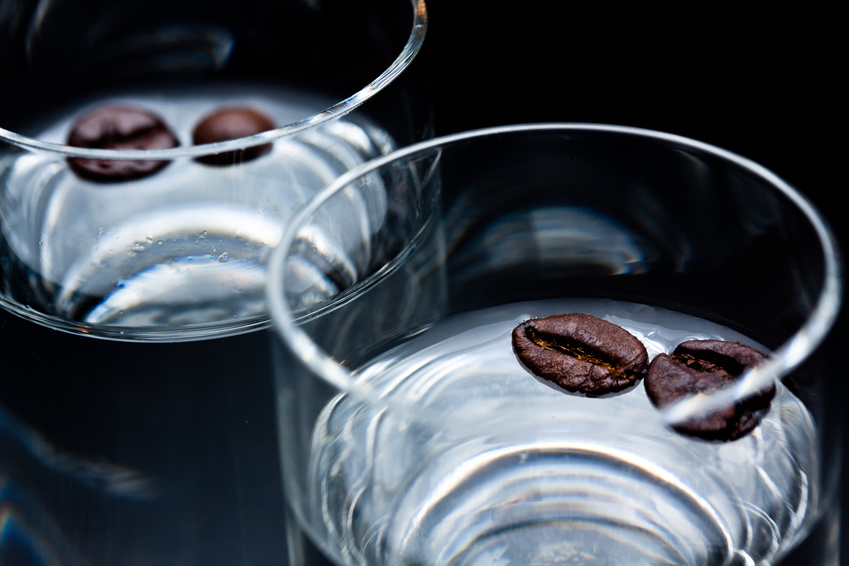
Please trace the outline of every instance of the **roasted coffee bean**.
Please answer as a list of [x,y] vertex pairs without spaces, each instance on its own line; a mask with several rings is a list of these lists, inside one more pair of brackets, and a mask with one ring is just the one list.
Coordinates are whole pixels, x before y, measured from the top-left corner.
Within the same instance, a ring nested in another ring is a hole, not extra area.
[[[128,106],[110,105],[95,109],[81,117],[73,126],[68,138],[68,145],[81,148],[130,150],[166,149],[176,147],[179,142],[161,119],[145,110]],[[115,183],[147,177],[159,171],[168,165],[169,161],[159,160],[116,160],[69,158],[68,162],[71,168],[78,176],[91,181],[103,183]]]
[[[241,138],[274,129],[275,125],[269,117],[255,109],[244,107],[230,107],[218,110],[206,116],[196,127],[193,134],[193,143],[197,145],[224,141]],[[233,151],[198,157],[197,161],[211,165],[230,165],[255,159],[271,151],[271,144],[263,144],[242,149],[238,151]]]
[[[765,355],[752,348],[738,343],[718,340],[691,340],[679,344],[671,355],[659,354],[651,362],[645,380],[646,392],[653,405],[662,408],[693,394],[714,392],[731,384],[746,370],[759,364],[765,359]],[[709,440],[734,440],[744,436],[756,428],[769,409],[771,401],[775,394],[775,386],[770,386],[742,401],[698,418],[675,425],[674,429],[683,434]]]
[[639,340],[622,328],[612,323],[586,314],[570,313],[529,320],[522,323],[513,330],[512,337],[513,348],[521,364],[534,375],[550,381],[568,391],[595,397],[622,390],[632,386],[646,369],[648,352]]

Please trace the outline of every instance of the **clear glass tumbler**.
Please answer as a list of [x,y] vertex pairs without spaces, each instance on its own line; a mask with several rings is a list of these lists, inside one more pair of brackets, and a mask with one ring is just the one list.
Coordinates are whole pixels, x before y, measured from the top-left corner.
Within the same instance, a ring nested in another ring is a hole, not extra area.
[[[670,565],[837,564],[841,373],[828,355],[830,332],[841,302],[840,264],[831,233],[807,199],[775,175],[747,159],[706,144],[663,133],[614,126],[546,124],[506,127],[459,134],[414,145],[346,173],[298,214],[269,262],[269,304],[279,339],[275,368],[283,475],[292,515],[310,543],[339,565]],[[351,193],[365,196],[363,211],[343,227],[332,221]],[[416,193],[420,208],[385,206]]]
[[265,302],[266,260],[291,214],[343,172],[367,160],[432,136],[429,70],[422,48],[428,22],[423,0],[254,1],[235,3],[202,0],[49,2],[16,0],[0,2],[0,259],[0,337],[10,360],[0,386],[0,564],[280,564],[286,553],[268,347],[269,319]]

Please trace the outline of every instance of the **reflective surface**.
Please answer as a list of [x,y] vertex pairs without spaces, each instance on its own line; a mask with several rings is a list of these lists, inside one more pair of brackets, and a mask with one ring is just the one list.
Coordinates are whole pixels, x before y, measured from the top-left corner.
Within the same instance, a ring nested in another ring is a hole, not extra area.
[[[408,148],[344,177],[300,216],[272,260],[271,303],[281,340],[281,363],[276,372],[284,475],[292,511],[311,540],[339,564],[516,564],[556,562],[617,564],[623,555],[636,564],[741,564],[790,560],[798,542],[832,527],[840,444],[839,411],[828,394],[833,376],[820,345],[834,321],[840,302],[839,266],[831,234],[808,203],[780,179],[747,160],[698,142],[651,132],[605,126],[545,125],[471,133]],[[774,355],[764,369],[741,380],[782,380],[776,403],[760,426],[741,440],[716,444],[682,437],[668,429],[670,415],[649,407],[641,386],[603,399],[574,399],[534,379],[515,361],[505,336],[523,318],[548,316],[563,308],[587,312],[622,324],[660,352],[670,349],[679,338],[713,336],[755,344]],[[401,183],[385,183],[390,192],[417,179],[423,188],[441,194],[442,212],[435,241],[415,239],[393,259],[368,261],[370,247],[397,235],[398,222],[362,223],[359,239],[327,229],[322,211],[352,188],[367,186],[366,174],[387,180],[400,173]],[[317,230],[314,279],[366,260],[353,287],[322,287],[313,306],[303,304],[304,245]],[[817,538],[821,557],[802,551],[799,559],[827,564],[836,559],[836,544]]]
[[[0,338],[9,357],[0,387],[0,564],[121,564],[280,564],[286,561],[287,545],[270,370],[264,283],[267,256],[294,211],[345,170],[399,146],[431,137],[433,123],[427,63],[421,51],[428,20],[422,1],[249,2],[238,4],[215,2],[33,2],[24,0],[0,3],[0,71],[4,79],[0,103]],[[135,107],[162,120],[180,143],[170,150],[118,145],[145,135],[112,121],[101,124],[102,136],[86,134],[93,147],[70,147],[88,111],[115,105]],[[204,145],[193,145],[196,127],[209,115],[236,106],[266,114],[274,128]],[[79,160],[157,164],[147,176],[111,180],[79,174]]]

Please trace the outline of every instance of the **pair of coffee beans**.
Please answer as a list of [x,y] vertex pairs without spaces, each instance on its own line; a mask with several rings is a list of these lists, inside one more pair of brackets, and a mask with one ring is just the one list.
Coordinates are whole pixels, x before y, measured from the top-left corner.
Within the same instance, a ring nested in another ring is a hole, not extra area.
[[[93,110],[80,118],[73,125],[68,138],[68,146],[93,149],[140,150],[171,149],[179,145],[178,139],[162,119],[145,109],[123,105],[107,105]],[[231,140],[274,129],[275,125],[270,118],[258,110],[247,107],[228,107],[212,112],[199,122],[193,131],[193,143],[197,145]],[[115,183],[139,179],[153,175],[168,165],[168,160],[109,160],[72,157],[68,159],[69,166],[81,178],[100,183]],[[269,143],[240,150],[200,156],[196,160],[205,164],[221,166],[247,162],[267,153],[272,149]]]
[[[589,397],[600,397],[632,387],[643,375],[647,394],[654,407],[663,408],[695,393],[709,393],[728,386],[747,370],[763,362],[765,355],[743,344],[718,340],[691,340],[679,344],[671,354],[658,354],[649,365],[647,351],[639,340],[621,327],[605,320],[582,313],[570,313],[528,320],[518,325],[512,332],[513,349],[520,363],[533,374],[551,382],[569,392],[584,394]],[[675,430],[683,434],[709,440],[735,440],[751,432],[768,412],[776,387],[771,386],[736,404],[675,425]]]

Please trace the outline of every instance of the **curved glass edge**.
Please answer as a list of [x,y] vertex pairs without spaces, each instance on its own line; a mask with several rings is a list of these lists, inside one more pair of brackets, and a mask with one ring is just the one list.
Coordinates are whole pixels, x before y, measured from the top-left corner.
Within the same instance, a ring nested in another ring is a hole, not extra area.
[[337,119],[351,112],[392,83],[410,65],[422,48],[428,25],[428,18],[424,0],[410,0],[413,10],[413,21],[411,32],[403,49],[390,66],[382,73],[362,89],[341,101],[312,116],[276,129],[233,140],[200,145],[184,146],[167,149],[137,150],[95,149],[81,148],[30,138],[0,127],[0,142],[6,142],[25,149],[45,151],[66,156],[94,159],[123,160],[169,160],[182,157],[195,157],[208,154],[232,151],[264,144],[287,137],[291,137],[329,121]]
[[[440,148],[478,138],[529,132],[564,133],[583,131],[605,132],[649,138],[701,151],[731,162],[765,180],[792,201],[808,219],[818,236],[824,257],[824,283],[813,311],[799,330],[786,342],[774,351],[767,362],[745,373],[735,386],[709,395],[699,394],[670,405],[661,411],[662,418],[669,424],[681,422],[742,399],[781,378],[805,360],[823,341],[835,322],[842,303],[842,267],[833,233],[808,199],[771,171],[751,160],[707,143],[676,135],[640,128],[599,124],[540,123],[515,125],[481,129],[440,137],[411,145],[363,164],[345,173],[301,210],[290,223],[277,248],[273,250],[269,263],[267,290],[267,303],[273,327],[285,343],[311,371],[342,391],[374,403],[404,405],[402,400],[387,401],[363,384],[355,382],[354,374],[341,366],[317,345],[299,327],[299,317],[290,310],[284,295],[283,268],[286,252],[294,241],[298,230],[317,209],[334,194],[359,178],[377,170],[389,163]],[[415,412],[421,408],[407,407]]]
[[[0,128],[0,142],[7,142],[27,149],[48,151],[62,155],[98,159],[173,159],[241,149],[296,135],[304,131],[339,118],[353,111],[385,88],[406,70],[421,50],[428,26],[428,18],[424,0],[409,0],[413,9],[413,25],[407,42],[401,52],[389,67],[363,89],[313,116],[277,129],[243,138],[216,143],[159,150],[112,150],[79,148],[37,140]],[[130,327],[87,324],[40,312],[0,296],[0,307],[15,315],[45,327],[73,334],[117,341],[134,342],[180,342],[229,337],[270,327],[270,320],[268,315],[234,321],[209,323],[176,327],[155,326],[145,327]]]
[[138,343],[160,343],[187,342],[230,337],[271,327],[270,317],[266,316],[259,316],[233,321],[180,326],[157,326],[135,327],[112,325],[96,325],[79,322],[34,310],[0,297],[0,308],[13,315],[47,328],[71,334],[105,340]]

